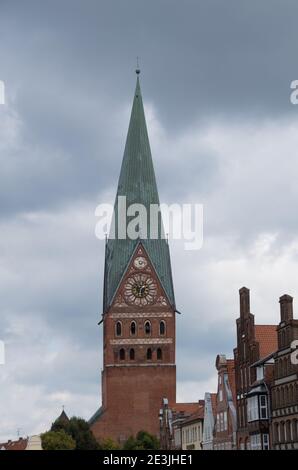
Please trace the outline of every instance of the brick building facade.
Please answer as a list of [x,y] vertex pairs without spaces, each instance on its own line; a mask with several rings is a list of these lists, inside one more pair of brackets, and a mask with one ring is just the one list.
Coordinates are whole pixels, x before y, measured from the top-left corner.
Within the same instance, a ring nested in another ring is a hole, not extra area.
[[218,387],[216,399],[216,408],[214,428],[213,445],[213,450],[231,450],[236,448],[236,435],[237,427],[236,404],[235,375],[234,360],[230,359],[226,359],[226,355],[218,355],[216,359],[216,368],[218,372]]
[[198,402],[188,403],[177,403],[171,408],[168,401],[165,397],[161,402],[161,406],[159,414],[160,426],[160,441],[161,449],[166,450],[201,450],[203,446],[204,412],[205,404],[204,400],[199,400]]
[[272,448],[272,442],[270,438],[271,422],[272,412],[271,408],[272,404],[271,390],[274,373],[274,353],[271,353],[270,355],[258,361],[251,366],[251,371],[253,368],[256,380],[251,383],[250,389],[247,395],[247,419],[250,438],[250,450],[268,450]]
[[236,394],[237,426],[237,448],[242,450],[246,449],[250,449],[250,436],[247,415],[247,396],[250,390],[251,384],[256,381],[256,369],[251,366],[262,358],[266,357],[277,349],[277,334],[275,325],[255,325],[254,316],[250,311],[250,298],[249,289],[244,287],[239,291],[240,297],[240,317],[236,320],[237,336],[237,346],[234,350],[235,372]]
[[280,322],[277,328],[278,338],[278,349],[274,357],[274,380],[272,388],[272,445],[273,449],[298,449],[298,356],[296,348],[298,345],[298,319],[293,319],[293,299],[290,295],[285,295],[280,298]]

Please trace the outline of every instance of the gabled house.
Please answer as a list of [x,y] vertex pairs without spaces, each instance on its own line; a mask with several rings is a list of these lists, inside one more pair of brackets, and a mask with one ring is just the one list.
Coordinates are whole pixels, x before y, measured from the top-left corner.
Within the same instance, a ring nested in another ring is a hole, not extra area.
[[216,366],[218,373],[218,387],[216,399],[216,411],[213,441],[213,450],[231,450],[236,448],[236,435],[237,427],[236,404],[235,377],[234,359],[226,359],[226,355],[218,355],[216,359]]
[[247,401],[251,386],[256,380],[256,369],[251,366],[261,359],[265,358],[277,350],[277,338],[276,325],[255,325],[254,316],[250,311],[250,298],[249,289],[244,287],[239,291],[240,297],[240,317],[236,320],[237,334],[237,346],[234,350],[235,371],[236,393],[237,427],[237,449],[243,450],[251,448],[250,431],[248,423],[247,408]]
[[203,436],[203,440],[202,444],[203,446],[203,450],[213,450],[213,437],[214,427],[216,412],[216,404],[217,394],[215,393],[206,392],[204,398],[205,405],[204,416]]
[[169,406],[168,398],[163,398],[159,414],[160,428],[160,445],[162,450],[179,450],[193,445],[195,446],[190,448],[197,448],[199,442],[201,449],[201,445],[203,430],[204,408],[204,400],[199,400],[198,402],[182,403],[177,403],[172,407]]
[[260,359],[250,367],[256,371],[252,374],[257,379],[250,385],[250,390],[247,395],[247,419],[250,438],[250,450],[267,450],[271,449],[270,435],[271,413],[271,387],[273,382],[274,368],[274,353],[270,353],[267,357]]
[[274,357],[274,380],[272,388],[272,448],[276,450],[291,449],[298,450],[298,349],[298,319],[294,319],[293,314],[293,299],[290,295],[285,295],[280,298],[280,322],[277,328],[278,338],[278,347]]

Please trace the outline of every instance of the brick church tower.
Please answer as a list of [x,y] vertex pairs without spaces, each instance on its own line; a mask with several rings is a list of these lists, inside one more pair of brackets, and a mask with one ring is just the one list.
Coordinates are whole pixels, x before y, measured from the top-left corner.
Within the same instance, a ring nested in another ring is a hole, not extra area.
[[[159,430],[159,409],[163,397],[168,397],[169,403],[174,404],[176,400],[175,331],[175,305],[168,243],[163,235],[162,219],[159,212],[156,224],[149,218],[150,208],[152,204],[159,208],[159,200],[146,125],[139,79],[139,70],[137,70],[137,81],[114,209],[114,219],[115,237],[110,234],[106,244],[104,279],[103,312],[102,321],[103,333],[102,406],[89,421],[91,428],[97,440],[110,437],[121,443],[142,429],[158,436]],[[148,217],[146,222],[135,239],[123,237],[130,223],[137,215],[121,217],[120,213],[124,204],[128,210],[132,204],[141,204],[146,208]],[[150,239],[152,231],[156,233]]]

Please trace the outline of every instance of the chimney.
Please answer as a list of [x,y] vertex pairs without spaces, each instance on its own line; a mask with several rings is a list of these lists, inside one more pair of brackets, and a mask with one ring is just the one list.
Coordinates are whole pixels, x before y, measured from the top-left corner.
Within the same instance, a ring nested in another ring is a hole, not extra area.
[[250,312],[250,292],[248,288],[244,287],[243,287],[239,290],[240,298],[240,318],[247,317]]
[[293,298],[289,295],[284,295],[279,299],[280,307],[280,312],[281,322],[286,322],[289,320],[293,319]]

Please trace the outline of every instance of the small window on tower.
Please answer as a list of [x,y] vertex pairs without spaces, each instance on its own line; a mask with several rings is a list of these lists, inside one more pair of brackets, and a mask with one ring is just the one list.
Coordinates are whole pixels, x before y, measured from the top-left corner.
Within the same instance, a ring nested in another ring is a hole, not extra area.
[[122,348],[121,347],[119,354],[120,360],[125,360],[125,350]]
[[147,360],[151,360],[152,358],[152,352],[151,348],[148,348],[147,351]]
[[130,354],[130,360],[134,360],[135,358],[135,351],[133,348],[131,349],[130,350],[129,356]]
[[162,321],[160,323],[159,329],[160,335],[165,335],[165,323],[166,322]]
[[150,335],[151,333],[151,325],[149,321],[146,321],[145,324],[145,333],[146,335]]
[[157,350],[157,360],[162,360],[162,350],[163,349],[159,348]]
[[122,325],[120,321],[119,320],[116,324],[116,336],[121,336],[122,334]]
[[136,333],[136,325],[135,321],[132,321],[131,324],[130,328],[131,334],[131,335],[135,335]]

